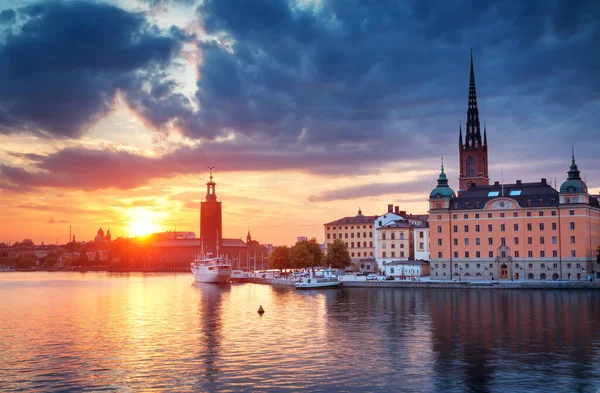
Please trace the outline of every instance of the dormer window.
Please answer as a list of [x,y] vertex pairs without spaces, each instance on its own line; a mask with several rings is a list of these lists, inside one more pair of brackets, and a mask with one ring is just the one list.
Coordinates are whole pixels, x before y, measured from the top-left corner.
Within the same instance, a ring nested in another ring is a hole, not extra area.
[[517,196],[521,195],[522,190],[511,190],[509,194],[511,196]]

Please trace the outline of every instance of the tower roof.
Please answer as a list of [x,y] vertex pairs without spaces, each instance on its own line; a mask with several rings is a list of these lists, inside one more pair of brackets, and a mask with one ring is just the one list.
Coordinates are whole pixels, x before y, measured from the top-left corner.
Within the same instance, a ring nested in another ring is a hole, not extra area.
[[470,68],[470,74],[469,91],[467,115],[466,132],[465,144],[467,148],[473,148],[482,144],[479,115],[478,111],[476,89],[474,73],[473,58],[472,51],[471,49]]
[[568,176],[567,181],[563,182],[560,188],[560,192],[587,192],[587,187],[586,183],[582,180],[580,176],[580,172],[576,164],[574,154],[574,150],[572,147],[572,160],[570,168],[568,172],[567,171]]
[[432,190],[430,194],[430,198],[452,198],[457,197],[455,193],[449,186],[447,177],[444,171],[443,160],[442,157],[441,171],[437,181],[437,187]]

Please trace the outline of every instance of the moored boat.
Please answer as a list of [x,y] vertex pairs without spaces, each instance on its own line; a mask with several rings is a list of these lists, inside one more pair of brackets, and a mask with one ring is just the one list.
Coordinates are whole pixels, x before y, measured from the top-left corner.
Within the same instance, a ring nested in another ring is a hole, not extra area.
[[329,269],[319,272],[320,274],[316,275],[311,271],[308,277],[302,277],[299,282],[295,282],[295,288],[298,290],[337,288],[341,286],[341,282],[338,276],[334,274],[330,267]]
[[194,280],[197,282],[212,283],[229,283],[232,271],[231,270],[231,264],[226,257],[219,257],[211,258],[209,254],[208,258],[201,255],[197,255],[191,265],[191,270],[194,276]]
[[250,279],[248,273],[242,270],[232,270],[230,278],[230,282],[235,282],[239,283],[242,282],[246,282]]

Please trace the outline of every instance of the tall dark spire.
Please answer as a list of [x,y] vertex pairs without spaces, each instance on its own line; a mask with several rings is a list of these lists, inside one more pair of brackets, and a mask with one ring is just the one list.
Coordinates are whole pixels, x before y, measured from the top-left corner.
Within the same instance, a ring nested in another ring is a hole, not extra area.
[[462,128],[462,122],[459,122],[459,146],[463,146]]
[[468,105],[466,129],[466,134],[465,145],[469,148],[473,148],[482,144],[480,128],[480,124],[477,103],[476,89],[475,82],[473,60],[472,50],[471,48],[470,71],[469,96],[468,101]]
[[570,168],[571,169],[567,172],[568,174],[568,180],[581,180],[580,173],[577,166],[575,162],[574,151],[574,145],[572,145],[572,162]]
[[484,121],[484,123],[484,145],[487,145],[487,138],[486,125]]

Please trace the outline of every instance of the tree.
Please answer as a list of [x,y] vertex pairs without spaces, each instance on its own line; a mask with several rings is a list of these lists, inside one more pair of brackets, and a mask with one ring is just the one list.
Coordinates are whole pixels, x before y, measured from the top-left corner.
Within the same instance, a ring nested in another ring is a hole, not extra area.
[[30,256],[23,256],[18,260],[16,264],[18,269],[29,269],[35,266],[35,261],[34,257]]
[[315,266],[314,261],[314,257],[308,249],[306,242],[299,242],[289,250],[289,254],[290,266],[293,268],[307,268]]
[[347,248],[344,242],[340,239],[335,239],[332,244],[331,242],[328,246],[327,252],[323,259],[323,265],[330,265],[334,268],[345,268],[351,264],[351,258]]
[[286,246],[278,246],[274,250],[269,257],[268,264],[271,269],[277,269],[282,270],[290,267],[289,260],[289,248]]
[[304,241],[299,242],[295,245],[301,245],[305,246],[312,256],[312,263],[306,267],[311,267],[320,266],[323,258],[323,253],[320,246],[315,238]]
[[88,264],[88,260],[87,253],[85,249],[82,249],[80,252],[78,263],[78,265],[82,266],[87,266]]

